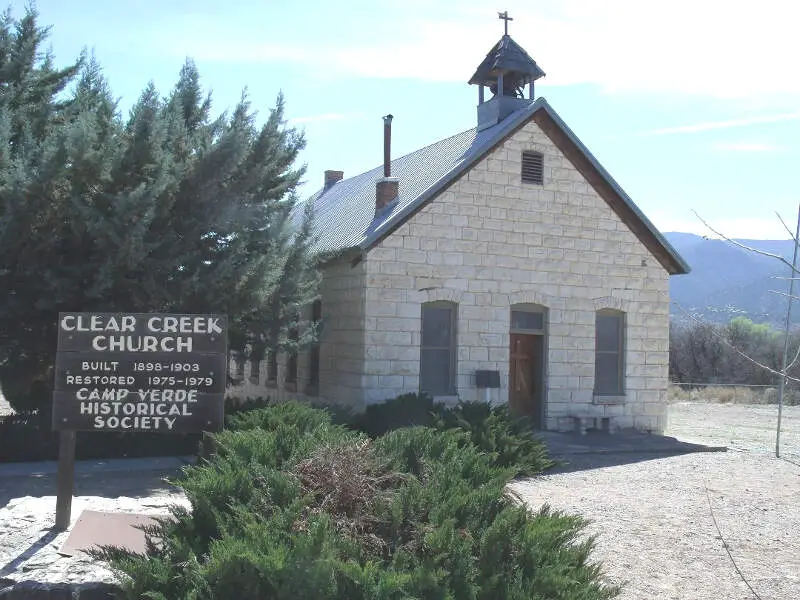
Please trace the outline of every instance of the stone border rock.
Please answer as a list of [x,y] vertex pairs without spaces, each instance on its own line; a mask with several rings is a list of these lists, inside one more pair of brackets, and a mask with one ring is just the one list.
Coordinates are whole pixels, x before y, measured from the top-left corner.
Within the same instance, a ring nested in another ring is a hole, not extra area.
[[[110,584],[98,584],[94,583],[84,584],[44,584],[32,581],[25,581],[14,584],[8,580],[0,580],[0,600],[111,600],[120,598],[118,587]],[[1,587],[8,583],[12,583],[11,587]]]
[[15,412],[0,391],[0,418],[11,415]]
[[[66,557],[58,551],[70,532],[54,533],[51,528],[54,519],[56,466],[54,462],[0,465],[0,593],[0,600],[95,600],[120,598],[118,579],[102,561],[96,561],[81,553]],[[169,485],[163,478],[176,475],[181,467],[193,461],[188,457],[161,457],[149,459],[122,459],[78,462],[76,469],[76,494],[73,500],[72,520],[73,525],[84,509],[166,516],[171,505],[188,506],[188,501],[179,490]]]

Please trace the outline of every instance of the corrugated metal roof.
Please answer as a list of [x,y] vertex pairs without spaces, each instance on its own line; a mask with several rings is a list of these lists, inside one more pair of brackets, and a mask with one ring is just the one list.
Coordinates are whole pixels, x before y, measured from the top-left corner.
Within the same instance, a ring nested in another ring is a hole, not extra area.
[[383,178],[383,164],[362,174],[337,182],[327,189],[321,189],[306,201],[313,204],[317,252],[327,252],[356,247],[368,248],[372,240],[381,237],[383,233],[414,208],[471,164],[523,118],[532,114],[537,103],[532,102],[530,106],[495,126],[479,132],[474,128],[434,143],[414,152],[391,161],[391,176],[399,179],[399,199],[386,207],[379,215],[375,215],[375,195],[376,183]]
[[367,250],[405,220],[419,207],[437,194],[480,159],[508,134],[532,117],[537,110],[543,109],[587,158],[602,178],[606,180],[623,202],[628,205],[658,244],[663,247],[674,262],[671,272],[688,273],[690,269],[687,264],[543,98],[539,98],[494,126],[480,131],[474,128],[437,142],[407,155],[391,160],[391,175],[399,179],[399,195],[397,201],[391,203],[376,215],[375,210],[375,197],[376,183],[383,178],[383,165],[356,176],[337,182],[327,189],[321,189],[297,207],[295,218],[299,220],[305,207],[312,203],[314,215],[315,251],[322,253],[351,249]]

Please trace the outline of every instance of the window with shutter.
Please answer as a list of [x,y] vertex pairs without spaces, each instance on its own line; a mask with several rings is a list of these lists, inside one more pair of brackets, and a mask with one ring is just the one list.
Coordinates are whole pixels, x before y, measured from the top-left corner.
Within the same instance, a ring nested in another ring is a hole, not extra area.
[[420,364],[420,390],[433,396],[440,395],[454,395],[456,391],[455,379],[456,367],[456,325],[457,305],[450,302],[431,302],[422,305],[422,322]]
[[251,358],[250,363],[250,375],[249,379],[252,384],[258,385],[260,380],[260,367],[261,361],[255,358]]
[[270,350],[268,354],[267,361],[267,382],[273,384],[277,382],[278,371],[278,367],[277,352],[274,350]]
[[531,183],[539,185],[543,185],[544,171],[543,160],[544,158],[542,153],[533,151],[524,151],[522,154],[521,180],[525,183]]
[[595,387],[594,394],[599,395],[624,395],[624,339],[625,335],[624,318],[624,313],[611,310],[602,310],[597,312],[596,317],[595,375]]

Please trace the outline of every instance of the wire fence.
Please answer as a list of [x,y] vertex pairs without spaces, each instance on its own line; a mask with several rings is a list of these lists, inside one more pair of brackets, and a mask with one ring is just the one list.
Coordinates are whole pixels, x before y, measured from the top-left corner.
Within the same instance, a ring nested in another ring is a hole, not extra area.
[[[683,401],[746,404],[765,405],[778,403],[778,389],[777,385],[755,384],[725,383],[669,382],[668,402],[679,402]],[[793,385],[785,388],[783,402],[785,406],[800,406],[800,386]]]

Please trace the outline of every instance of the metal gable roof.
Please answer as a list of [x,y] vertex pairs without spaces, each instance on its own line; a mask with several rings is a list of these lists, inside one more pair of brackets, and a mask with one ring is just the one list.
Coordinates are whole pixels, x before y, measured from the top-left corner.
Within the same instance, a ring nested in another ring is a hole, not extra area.
[[[317,251],[326,252],[357,247],[365,250],[419,205],[471,165],[519,122],[521,114],[479,132],[474,128],[437,142],[414,152],[391,161],[391,174],[400,180],[398,200],[385,207],[379,215],[375,215],[375,191],[377,181],[383,178],[383,164],[362,174],[337,182],[327,189],[321,189],[306,201],[313,204]],[[529,115],[534,111],[532,106],[519,112]]]
[[474,128],[437,142],[404,156],[391,160],[391,174],[399,179],[399,198],[375,215],[376,183],[383,178],[383,165],[356,176],[337,182],[327,189],[320,190],[298,206],[297,219],[302,215],[302,210],[310,203],[314,212],[315,252],[324,253],[355,249],[365,252],[401,224],[430,199],[434,197],[514,131],[529,120],[538,110],[543,110],[569,139],[633,214],[653,241],[668,257],[670,265],[664,265],[671,273],[688,273],[690,269],[685,262],[592,155],[542,97],[494,126],[480,131]]
[[499,72],[510,72],[520,75],[524,81],[535,80],[546,75],[522,47],[517,44],[509,35],[504,35],[487,54],[473,76],[469,79],[469,84],[490,85],[496,81]]
[[327,189],[319,190],[306,201],[313,205],[317,251],[326,252],[358,247],[365,250],[425,201],[448,184],[490,149],[522,120],[534,112],[540,100],[495,126],[478,132],[476,128],[468,130],[391,161],[392,176],[400,179],[398,200],[389,205],[379,214],[375,215],[375,188],[377,181],[383,178],[383,164],[361,174],[338,182]]

